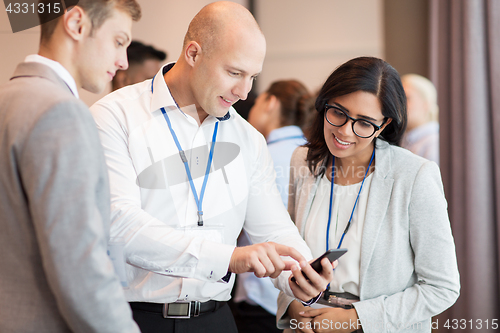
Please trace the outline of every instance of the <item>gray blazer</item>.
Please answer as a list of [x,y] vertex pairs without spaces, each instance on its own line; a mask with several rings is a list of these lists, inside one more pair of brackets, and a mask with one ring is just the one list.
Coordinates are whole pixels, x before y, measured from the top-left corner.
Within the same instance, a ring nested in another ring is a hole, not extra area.
[[0,88],[0,332],[48,332],[138,332],[119,282],[107,253],[110,199],[106,165],[95,124],[86,106],[73,95],[62,79],[50,67],[37,63],[20,63],[11,80]]
[[[417,156],[406,150],[389,144],[385,141],[377,140],[375,156],[376,165],[370,189],[361,246],[360,281],[360,301],[354,304],[365,333],[396,332],[431,332],[431,317],[442,312],[453,304],[459,296],[460,284],[454,243],[447,211],[447,207],[438,166],[434,163]],[[305,224],[313,201],[320,178],[315,178],[310,172],[305,161],[308,148],[300,147],[293,154],[291,164],[289,204],[289,212],[304,238]],[[292,299],[280,293],[278,301],[278,325],[282,328],[289,327],[289,319],[283,315]]]

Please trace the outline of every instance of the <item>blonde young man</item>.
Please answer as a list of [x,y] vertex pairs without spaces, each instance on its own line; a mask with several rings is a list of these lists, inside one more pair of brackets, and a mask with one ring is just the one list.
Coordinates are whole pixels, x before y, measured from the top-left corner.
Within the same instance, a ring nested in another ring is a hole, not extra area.
[[[125,251],[129,288],[125,291],[135,318],[143,332],[221,332],[236,332],[234,321],[227,304],[234,281],[234,273],[253,272],[257,277],[272,276],[281,290],[304,301],[314,301],[326,287],[332,276],[332,266],[325,258],[322,274],[317,274],[307,262],[312,256],[286,211],[276,187],[272,162],[264,137],[239,116],[231,106],[237,101],[246,98],[254,79],[261,71],[265,53],[265,39],[253,16],[241,5],[231,2],[215,2],[203,8],[192,21],[185,38],[182,53],[177,62],[164,65],[153,79],[115,91],[95,104],[91,109],[99,129],[110,173],[112,200],[112,235],[123,238],[126,242]],[[243,227],[255,245],[235,248],[236,239]],[[296,263],[283,260],[279,255],[292,256],[311,280],[305,279]],[[279,275],[282,271],[291,269],[299,284],[291,281],[289,272]]]
[[0,332],[5,333],[31,332],[44,333],[71,332],[117,332],[139,332],[107,253],[110,220],[108,176],[104,157],[95,125],[87,107],[78,98],[78,89],[82,88],[95,93],[102,91],[118,69],[127,69],[126,47],[130,43],[132,20],[140,19],[140,8],[135,0],[80,0],[78,4],[56,19],[42,25],[39,54],[29,56],[17,67],[11,80],[0,88],[0,242]]

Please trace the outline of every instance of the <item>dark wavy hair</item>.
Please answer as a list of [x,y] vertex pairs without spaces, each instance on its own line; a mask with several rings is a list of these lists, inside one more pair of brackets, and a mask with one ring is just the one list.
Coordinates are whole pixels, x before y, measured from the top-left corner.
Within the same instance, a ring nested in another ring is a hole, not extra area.
[[328,78],[321,89],[315,103],[315,107],[318,113],[314,122],[308,143],[305,146],[309,148],[306,160],[310,171],[317,176],[322,175],[325,170],[319,167],[322,162],[329,158],[330,153],[324,138],[325,105],[333,98],[343,96],[358,91],[362,91],[374,94],[381,103],[383,116],[392,119],[378,137],[394,145],[399,145],[407,124],[407,109],[406,96],[398,73],[393,67],[383,60],[372,57],[357,57],[339,66]]
[[313,110],[314,99],[305,86],[300,82],[296,80],[281,80],[273,82],[267,91],[268,97],[273,96],[277,97],[281,105],[280,126],[286,126],[295,125],[301,127],[305,124],[307,114]]

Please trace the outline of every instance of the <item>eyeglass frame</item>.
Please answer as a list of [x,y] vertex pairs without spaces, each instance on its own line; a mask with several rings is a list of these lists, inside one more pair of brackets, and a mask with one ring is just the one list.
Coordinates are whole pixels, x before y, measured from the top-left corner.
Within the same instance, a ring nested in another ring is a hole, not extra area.
[[[384,126],[388,118],[384,116],[384,120],[380,126],[375,124],[368,120],[364,119],[357,119],[350,116],[347,113],[341,106],[331,105],[325,102],[325,106],[324,111],[326,121],[331,125],[335,127],[341,127],[345,125],[348,121],[349,120],[351,120],[351,124],[353,133],[357,136],[361,138],[369,138],[371,137]],[[340,110],[346,117],[346,118],[345,122],[341,125],[335,125],[328,119],[327,115],[327,111],[332,108],[335,109]],[[358,121],[363,121],[368,123],[373,126],[374,130],[372,134],[368,136],[362,136],[356,133],[354,129],[354,124]]]

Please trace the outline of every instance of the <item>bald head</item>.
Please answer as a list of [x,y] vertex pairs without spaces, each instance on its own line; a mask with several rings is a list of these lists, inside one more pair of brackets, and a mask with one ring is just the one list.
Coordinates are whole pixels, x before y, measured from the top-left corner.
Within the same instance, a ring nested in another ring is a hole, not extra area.
[[197,42],[202,48],[205,54],[209,54],[219,46],[220,41],[224,40],[233,39],[237,36],[246,37],[258,35],[263,39],[263,35],[255,19],[249,11],[243,6],[234,2],[224,1],[218,1],[210,4],[204,7],[193,19],[190,24],[184,40],[183,49],[192,41]]
[[255,19],[246,8],[233,2],[222,1],[206,5],[192,20],[185,38],[183,50],[178,60],[171,70],[164,74],[165,81],[173,93],[173,96],[181,106],[195,105],[199,119],[202,120],[209,115],[220,117],[225,116],[235,102],[241,99],[246,99],[255,79],[261,73],[266,51],[266,44],[265,39]]

